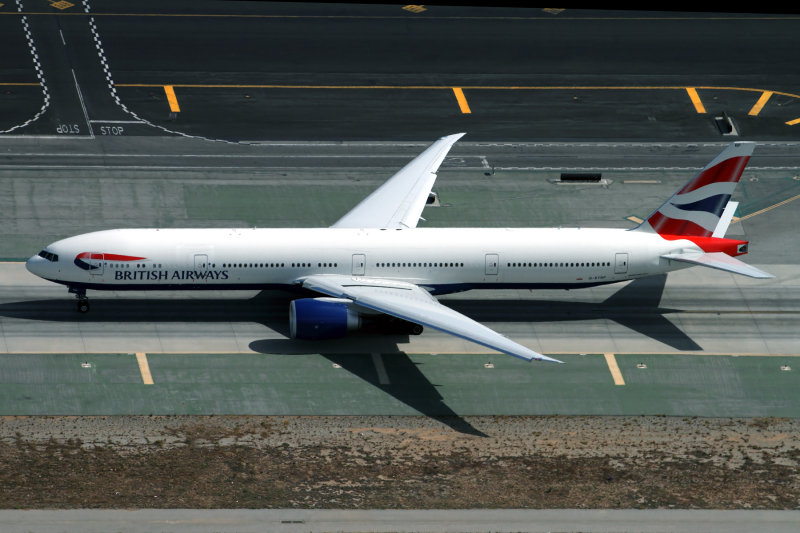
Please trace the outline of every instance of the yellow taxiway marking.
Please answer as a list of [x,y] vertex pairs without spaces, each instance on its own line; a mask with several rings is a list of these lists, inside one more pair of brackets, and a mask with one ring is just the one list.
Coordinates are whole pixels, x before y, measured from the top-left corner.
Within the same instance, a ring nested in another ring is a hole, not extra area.
[[686,88],[686,90],[698,114],[702,114],[707,113],[698,94],[696,88],[689,87],[691,88]]
[[603,353],[608,366],[613,378],[615,385],[620,386],[625,385],[625,383],[616,361],[614,353]]
[[739,222],[753,217],[764,213],[781,206],[785,205],[798,199],[800,199],[800,194],[787,199],[772,205],[760,210],[741,217],[734,217],[733,222]]
[[460,109],[463,114],[471,114],[471,111],[464,95],[462,88],[453,87],[452,89],[458,102]]
[[753,107],[748,114],[751,116],[757,116],[761,111],[764,106],[773,94],[773,91],[764,91],[761,96]]
[[631,216],[626,217],[626,219],[635,223],[640,224],[644,221],[640,218],[632,215],[633,216]]
[[[461,89],[476,90],[526,90],[537,91],[578,90],[582,91],[603,90],[647,91],[660,90],[676,90],[687,91],[696,93],[697,89],[708,90],[728,90],[763,93],[764,89],[740,87],[714,86],[700,86],[688,89],[684,86],[575,86],[561,85],[547,86],[503,85],[483,85],[465,86],[461,85]],[[319,85],[297,84],[206,84],[172,83],[171,87],[194,88],[219,88],[274,89],[350,89],[361,90],[378,89],[401,90],[453,90],[452,85]],[[164,83],[118,83],[116,87],[163,87]],[[770,91],[775,95],[785,96],[791,98],[800,98],[798,94],[776,91]]]
[[148,385],[152,385],[154,384],[151,373],[149,368],[149,364],[145,352],[137,352],[136,357],[139,367],[143,382],[143,384]]
[[169,104],[171,112],[180,112],[180,110],[175,93],[174,94],[174,89],[172,85],[165,85],[164,88]]
[[784,124],[791,126],[798,124],[800,124],[800,118],[799,118],[788,121]]

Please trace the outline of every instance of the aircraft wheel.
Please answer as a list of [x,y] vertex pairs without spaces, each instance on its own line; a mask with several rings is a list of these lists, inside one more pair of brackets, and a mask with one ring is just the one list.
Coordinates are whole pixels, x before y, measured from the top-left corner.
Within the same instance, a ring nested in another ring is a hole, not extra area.
[[411,329],[411,333],[414,335],[420,335],[423,331],[423,326],[418,324],[413,324],[413,325]]
[[79,300],[77,304],[77,308],[80,313],[88,313],[90,309],[89,301],[87,300]]

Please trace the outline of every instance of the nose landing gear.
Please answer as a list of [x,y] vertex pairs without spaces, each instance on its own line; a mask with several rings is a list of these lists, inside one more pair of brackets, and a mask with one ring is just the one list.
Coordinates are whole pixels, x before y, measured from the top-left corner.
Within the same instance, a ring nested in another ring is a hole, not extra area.
[[90,309],[90,306],[88,298],[86,295],[86,289],[70,287],[68,292],[75,294],[77,301],[77,308],[78,312],[83,313],[88,313]]

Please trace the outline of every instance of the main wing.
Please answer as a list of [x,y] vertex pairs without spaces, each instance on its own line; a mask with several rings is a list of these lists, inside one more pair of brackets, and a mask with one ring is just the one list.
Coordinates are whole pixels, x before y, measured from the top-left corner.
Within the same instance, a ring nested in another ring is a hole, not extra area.
[[346,228],[380,228],[391,229],[416,227],[421,214],[436,178],[436,172],[454,143],[466,134],[464,132],[440,138],[335,223],[331,227]]
[[449,333],[487,347],[528,361],[541,360],[561,363],[561,361],[542,355],[515,342],[487,327],[441,304],[424,289],[411,283],[373,278],[364,278],[335,275],[321,274],[308,276],[302,280],[302,287],[334,297],[350,299],[356,305]]

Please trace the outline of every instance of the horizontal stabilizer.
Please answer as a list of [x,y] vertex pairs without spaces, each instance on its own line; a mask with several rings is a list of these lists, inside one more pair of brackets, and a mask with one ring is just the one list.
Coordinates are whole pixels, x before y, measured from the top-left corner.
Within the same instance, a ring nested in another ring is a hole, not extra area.
[[761,270],[747,264],[722,252],[707,253],[693,252],[681,253],[667,254],[660,256],[663,258],[717,269],[760,279],[774,278],[774,276]]

